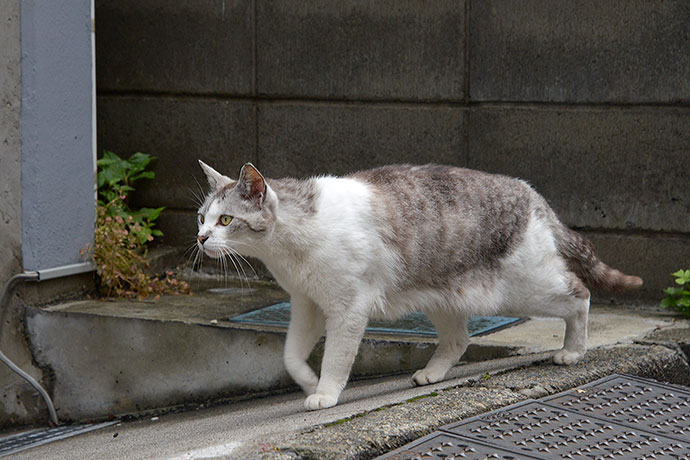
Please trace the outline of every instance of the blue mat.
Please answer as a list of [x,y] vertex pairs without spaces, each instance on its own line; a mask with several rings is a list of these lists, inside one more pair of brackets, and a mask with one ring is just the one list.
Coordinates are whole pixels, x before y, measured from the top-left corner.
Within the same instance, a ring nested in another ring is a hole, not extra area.
[[[437,335],[434,327],[423,313],[413,313],[396,321],[389,321],[371,320],[367,328],[367,332],[433,336]],[[290,302],[283,302],[233,317],[230,321],[249,324],[288,327],[290,318]],[[468,331],[470,336],[474,336],[484,334],[520,321],[520,318],[504,317],[491,317],[476,316],[468,318]]]

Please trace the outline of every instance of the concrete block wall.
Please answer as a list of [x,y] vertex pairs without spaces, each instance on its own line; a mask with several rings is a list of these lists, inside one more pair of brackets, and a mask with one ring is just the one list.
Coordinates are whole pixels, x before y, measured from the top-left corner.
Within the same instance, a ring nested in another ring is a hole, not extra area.
[[167,245],[191,245],[195,232],[193,192],[204,179],[195,162],[198,157],[233,176],[245,160],[255,163],[268,177],[337,174],[388,163],[446,163],[523,177],[536,186],[568,225],[587,233],[608,263],[646,278],[646,286],[634,298],[656,300],[676,269],[690,266],[690,90],[690,3],[683,0],[614,0],[609,2],[553,0],[457,0],[357,2],[353,0],[199,0],[181,3],[162,0],[96,0],[99,151],[106,148],[127,155],[141,150],[158,156],[156,181],[139,188],[140,204],[169,207],[160,220]]

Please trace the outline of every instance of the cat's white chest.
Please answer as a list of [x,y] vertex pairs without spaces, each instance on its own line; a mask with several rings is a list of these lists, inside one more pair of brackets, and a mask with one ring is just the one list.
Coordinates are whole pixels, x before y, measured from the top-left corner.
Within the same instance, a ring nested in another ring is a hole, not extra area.
[[325,177],[317,180],[319,198],[312,216],[299,222],[292,222],[288,216],[280,221],[282,226],[287,226],[294,241],[310,241],[308,250],[292,248],[285,244],[269,253],[263,261],[283,288],[291,294],[304,294],[320,304],[330,304],[333,297],[341,299],[358,295],[360,291],[369,290],[375,285],[375,290],[382,290],[383,284],[391,284],[396,256],[385,247],[375,227],[371,204],[371,190],[359,180]]

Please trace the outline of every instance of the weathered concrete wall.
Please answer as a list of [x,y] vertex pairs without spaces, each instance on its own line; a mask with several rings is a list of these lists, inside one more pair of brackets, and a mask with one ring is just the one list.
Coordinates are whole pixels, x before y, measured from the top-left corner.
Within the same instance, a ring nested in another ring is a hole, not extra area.
[[[21,271],[21,88],[20,0],[0,1],[0,91],[0,289],[11,276]],[[43,416],[40,404],[40,398],[32,387],[0,362],[0,426],[29,423]],[[41,378],[40,371],[34,366],[26,342],[17,291],[5,305],[0,305],[0,348],[9,358],[36,378]]]
[[[232,396],[241,396],[295,386],[282,362],[285,333],[223,326],[217,327],[191,322],[154,320],[28,308],[27,325],[37,362],[52,370],[55,379],[54,402],[58,416],[63,420],[81,420],[195,402],[212,400]],[[407,342],[399,339],[385,342],[364,340],[352,371],[353,378],[380,375],[421,368],[429,359],[434,349],[433,341]],[[513,350],[502,346],[472,346],[467,359],[507,356]],[[323,355],[323,341],[314,352],[312,365],[317,366]]]
[[0,123],[0,284],[4,284],[9,278],[20,270],[21,266],[21,109],[21,56],[20,39],[19,0],[0,3],[0,44],[0,81]]
[[674,271],[690,261],[690,192],[686,162],[690,155],[690,38],[690,3],[683,0],[618,0],[602,4],[596,1],[526,0],[518,10],[510,0],[436,0],[429,2],[286,1],[245,0],[223,1],[199,0],[191,6],[156,0],[97,0],[97,64],[99,99],[99,146],[127,154],[140,150],[159,156],[156,183],[141,187],[140,203],[169,206],[161,221],[167,244],[188,244],[194,232],[194,179],[204,182],[193,161],[199,156],[232,175],[244,161],[252,161],[269,176],[340,173],[392,162],[437,162],[471,167],[523,177],[541,191],[568,225],[585,231],[611,265],[642,275],[647,282],[637,298],[658,299]]

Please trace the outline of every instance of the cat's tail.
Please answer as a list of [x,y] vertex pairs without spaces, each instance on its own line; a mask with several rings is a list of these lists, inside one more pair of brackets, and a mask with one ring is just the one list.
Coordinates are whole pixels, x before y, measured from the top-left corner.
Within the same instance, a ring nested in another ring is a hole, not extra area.
[[642,286],[643,280],[638,276],[627,275],[607,265],[597,257],[592,243],[583,236],[576,232],[571,230],[559,223],[560,227],[556,233],[556,242],[559,251],[566,261],[568,268],[578,276],[588,287],[611,292],[620,292],[638,288]]

